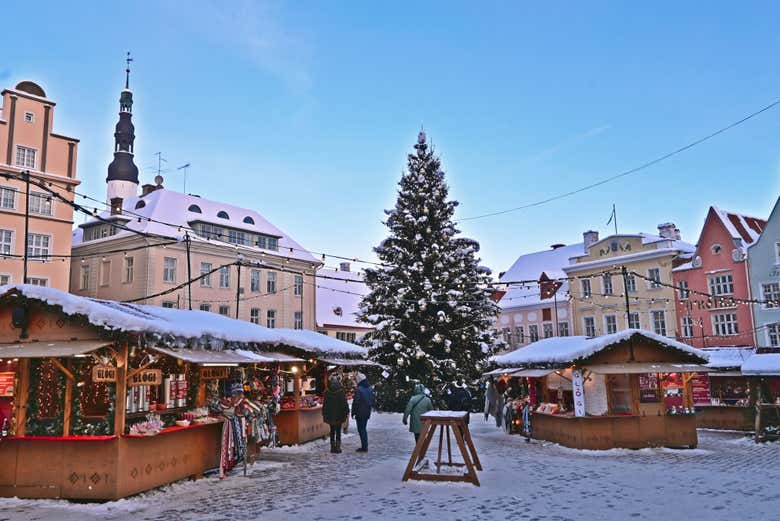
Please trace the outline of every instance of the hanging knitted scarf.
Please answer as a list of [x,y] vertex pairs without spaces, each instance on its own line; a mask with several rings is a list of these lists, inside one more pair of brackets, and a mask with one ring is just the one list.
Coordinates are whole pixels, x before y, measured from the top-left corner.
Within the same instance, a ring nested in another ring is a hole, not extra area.
[[223,479],[228,468],[230,457],[229,453],[230,451],[230,441],[232,437],[231,430],[231,425],[229,419],[224,419],[221,439],[220,454],[220,462],[219,475],[220,479]]

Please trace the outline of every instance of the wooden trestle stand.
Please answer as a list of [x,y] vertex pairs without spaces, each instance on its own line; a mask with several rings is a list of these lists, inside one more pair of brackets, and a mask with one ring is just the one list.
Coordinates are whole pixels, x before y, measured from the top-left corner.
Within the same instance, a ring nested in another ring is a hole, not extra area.
[[[477,486],[481,486],[475,470],[482,471],[482,467],[472,440],[466,420],[468,413],[461,411],[431,411],[422,415],[423,428],[401,481],[406,481],[410,479],[434,481],[447,481],[470,482]],[[424,459],[438,426],[439,434],[438,455],[435,466],[435,473],[429,472],[420,472],[424,464]],[[450,433],[452,433],[461,453],[464,462],[453,462],[451,444]],[[441,474],[442,466],[455,467],[465,467],[467,472],[458,474]],[[447,463],[442,462],[442,453],[446,430]]]

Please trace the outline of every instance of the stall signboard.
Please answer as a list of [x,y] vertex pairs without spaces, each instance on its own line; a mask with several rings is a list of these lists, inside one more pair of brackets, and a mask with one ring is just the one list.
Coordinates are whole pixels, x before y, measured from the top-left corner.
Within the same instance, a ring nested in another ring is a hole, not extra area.
[[572,387],[574,403],[575,417],[581,417],[585,416],[585,408],[584,387],[582,373],[581,369],[574,369],[572,372]]
[[658,375],[654,373],[645,373],[638,375],[640,403],[655,403],[659,402],[658,383]]
[[203,380],[228,379],[228,367],[200,367],[200,378]]
[[14,396],[14,392],[15,372],[0,372],[0,397],[10,397]]
[[711,405],[711,398],[709,378],[708,374],[705,372],[695,372],[692,377],[691,382],[694,405]]
[[116,382],[117,378],[117,369],[115,366],[108,364],[106,365],[100,364],[94,366],[92,370],[92,382]]
[[144,369],[135,373],[130,379],[127,386],[135,386],[158,385],[162,385],[162,371],[159,369]]

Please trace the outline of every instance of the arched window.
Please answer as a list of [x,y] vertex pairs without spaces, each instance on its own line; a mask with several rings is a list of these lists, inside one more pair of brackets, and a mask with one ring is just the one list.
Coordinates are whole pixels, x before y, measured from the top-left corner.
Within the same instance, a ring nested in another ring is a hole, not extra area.
[[139,200],[135,205],[134,209],[141,209],[145,207],[146,205],[145,201],[141,200]]
[[201,208],[197,205],[193,204],[189,206],[188,211],[196,213],[202,213]]
[[225,219],[229,219],[229,215],[224,211],[220,211],[217,213],[217,217],[220,218]]
[[249,216],[245,216],[243,220],[244,223],[254,225],[255,223],[255,222],[252,217]]

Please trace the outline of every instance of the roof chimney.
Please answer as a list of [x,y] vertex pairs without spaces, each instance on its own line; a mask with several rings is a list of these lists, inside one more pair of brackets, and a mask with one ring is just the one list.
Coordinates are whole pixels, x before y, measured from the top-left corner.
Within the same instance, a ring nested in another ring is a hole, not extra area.
[[665,222],[667,223],[662,223],[657,226],[659,233],[660,237],[667,239],[677,240],[681,240],[681,236],[680,231],[675,224],[670,222]]
[[589,230],[583,233],[583,237],[584,247],[586,251],[594,243],[598,242],[599,238],[599,231]]
[[341,262],[339,265],[340,272],[341,271],[346,272],[350,272],[350,267],[351,267],[349,262]]

